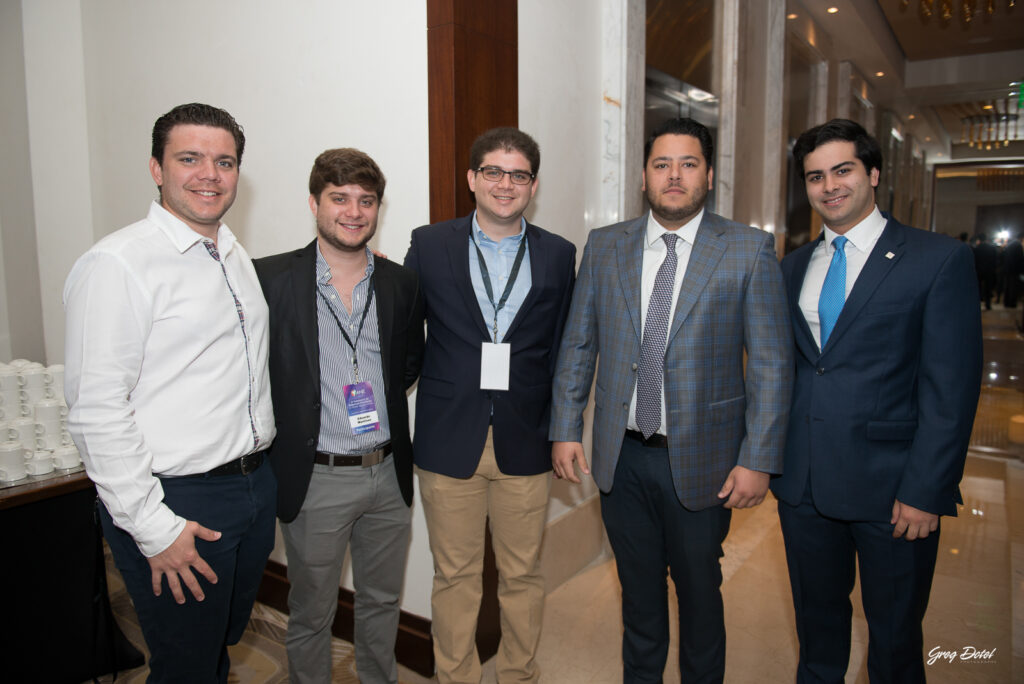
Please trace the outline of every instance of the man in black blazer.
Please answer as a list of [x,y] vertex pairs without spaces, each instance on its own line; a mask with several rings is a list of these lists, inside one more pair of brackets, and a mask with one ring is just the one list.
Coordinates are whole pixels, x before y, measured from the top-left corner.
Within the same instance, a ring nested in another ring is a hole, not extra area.
[[774,481],[793,594],[800,651],[797,682],[842,682],[850,656],[852,591],[858,564],[865,616],[869,626],[868,670],[871,682],[924,682],[922,627],[938,550],[939,517],[956,514],[961,479],[980,388],[982,349],[978,294],[971,251],[965,244],[945,236],[914,229],[880,213],[874,202],[882,161],[879,144],[854,121],[837,119],[802,133],[793,150],[812,206],[824,219],[822,237],[788,255],[782,262],[796,344],[796,378],[782,475]]
[[366,245],[374,234],[386,180],[372,159],[356,149],[331,149],[318,156],[311,173],[309,205],[317,224],[317,239],[302,249],[254,261],[270,310],[270,376],[278,434],[269,455],[279,483],[278,510],[288,561],[290,615],[286,640],[291,682],[331,682],[331,627],[337,607],[337,593],[346,547],[350,542],[355,596],[355,659],[361,682],[398,682],[394,650],[408,546],[412,492],[412,460],[406,392],[418,375],[422,355],[424,306],[415,272],[373,255]]
[[497,128],[482,134],[472,145],[467,179],[478,208],[468,216],[415,229],[405,263],[418,273],[426,302],[427,338],[422,375],[417,392],[414,454],[435,569],[432,597],[432,627],[438,682],[480,682],[480,662],[475,646],[476,619],[481,597],[485,520],[489,518],[498,572],[502,633],[497,659],[498,681],[537,681],[538,671],[534,657],[539,640],[544,591],[538,560],[550,489],[551,447],[548,437],[552,375],[574,281],[575,247],[564,239],[524,221],[523,214],[537,188],[540,153],[535,140],[516,128]]

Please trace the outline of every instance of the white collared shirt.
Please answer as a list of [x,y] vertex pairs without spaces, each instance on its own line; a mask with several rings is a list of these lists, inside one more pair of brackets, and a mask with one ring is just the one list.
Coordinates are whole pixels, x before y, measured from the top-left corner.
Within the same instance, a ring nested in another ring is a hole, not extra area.
[[[815,340],[820,350],[820,323],[818,309],[818,300],[834,251],[833,240],[839,236],[826,225],[823,229],[825,237],[817,246],[812,253],[800,292],[799,305]],[[845,247],[847,265],[845,293],[848,300],[851,291],[870,254],[885,228],[886,220],[876,206],[868,216],[844,234],[848,241]]]
[[[658,222],[651,212],[649,212],[645,233],[641,279],[641,314],[645,327],[649,301],[653,292],[657,272],[667,256],[667,244],[661,236],[669,231]],[[674,279],[669,320],[666,332],[666,344],[672,324],[681,287],[697,232],[704,213],[703,208],[695,217],[674,232],[680,238],[676,240],[675,249],[678,261]],[[637,394],[635,385],[629,407],[628,429],[637,430],[636,415]],[[667,435],[667,418],[664,389],[663,385],[661,396],[661,424],[657,431],[658,434]]]
[[[66,339],[65,394],[69,408],[68,426],[99,496],[118,526],[132,536],[147,558],[167,548],[183,530],[186,521],[163,504],[163,489],[155,475],[200,474],[269,445],[276,434],[267,366],[269,313],[250,258],[224,223],[218,228],[217,245],[224,268],[210,255],[201,236],[154,201],[146,218],[103,238],[76,262],[65,284]],[[231,288],[239,300],[245,322],[243,333]]]

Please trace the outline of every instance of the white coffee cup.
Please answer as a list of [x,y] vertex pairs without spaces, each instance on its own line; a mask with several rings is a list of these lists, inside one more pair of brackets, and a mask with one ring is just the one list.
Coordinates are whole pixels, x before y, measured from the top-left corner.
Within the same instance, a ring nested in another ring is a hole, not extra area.
[[0,481],[8,482],[12,482],[20,480],[26,477],[27,472],[25,466],[25,456],[28,452],[19,441],[5,441],[0,443]]
[[62,419],[52,419],[48,420],[39,420],[35,421],[36,427],[36,436],[52,435],[59,434],[66,430],[66,422]]
[[19,373],[16,368],[8,368],[0,371],[0,391],[8,392],[8,391],[20,389]]
[[39,436],[34,439],[34,447],[39,450],[52,451],[60,447],[72,445],[73,441],[69,433],[65,430],[57,433],[49,433]]
[[23,407],[28,406],[30,412],[33,405],[44,400],[56,398],[53,386],[43,385],[38,387],[25,387],[20,390],[19,395]]
[[32,419],[22,417],[8,422],[6,430],[0,434],[0,439],[20,442],[25,448],[34,449],[36,446],[36,439],[40,437],[44,434],[44,427],[32,421]]
[[58,448],[53,451],[51,455],[53,459],[55,467],[63,470],[74,468],[81,464],[81,459],[77,448],[73,445]]
[[22,389],[37,388],[43,387],[47,385],[47,376],[46,369],[42,367],[32,367],[28,368],[23,368],[18,371],[19,380],[19,384]]
[[35,452],[32,457],[25,461],[25,468],[27,473],[34,476],[43,475],[53,472],[54,468],[54,459],[49,451],[44,451],[40,452]]
[[55,398],[39,401],[34,404],[34,416],[36,421],[41,423],[56,420],[63,420],[67,417],[68,410],[62,399]]

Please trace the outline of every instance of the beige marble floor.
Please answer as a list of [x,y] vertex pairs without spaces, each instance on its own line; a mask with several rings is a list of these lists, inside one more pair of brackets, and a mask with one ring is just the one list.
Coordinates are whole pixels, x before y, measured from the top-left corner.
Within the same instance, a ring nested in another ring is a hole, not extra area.
[[[928,612],[925,622],[925,650],[957,651],[953,663],[941,658],[926,668],[929,681],[941,683],[1024,682],[1024,641],[1020,611],[1024,594],[1024,531],[1024,467],[1014,460],[971,455],[962,484],[965,504],[959,517],[944,519],[938,563]],[[794,680],[797,652],[793,612],[781,536],[773,499],[755,509],[736,512],[726,546],[723,589],[728,636],[727,682],[785,682]],[[547,596],[542,641],[538,656],[543,681],[560,684],[594,684],[621,681],[621,645],[620,594],[613,559],[594,564]],[[866,668],[867,629],[856,588],[854,592],[853,645],[847,683],[868,683]],[[968,647],[995,652],[990,661],[958,659]],[[664,682],[679,682],[673,633],[673,646]],[[413,684],[431,681],[403,670],[402,681]],[[493,659],[485,665],[484,683],[494,682]]]

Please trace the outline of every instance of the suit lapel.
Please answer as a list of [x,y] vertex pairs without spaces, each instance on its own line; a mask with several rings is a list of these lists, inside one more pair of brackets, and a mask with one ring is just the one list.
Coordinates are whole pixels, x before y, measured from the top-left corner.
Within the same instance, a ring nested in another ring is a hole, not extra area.
[[531,286],[515,317],[504,335],[503,339],[507,340],[521,323],[536,300],[544,287],[547,273],[546,262],[546,253],[541,244],[542,238],[541,234],[537,227],[527,222],[526,227],[526,234],[531,280]]
[[475,293],[469,271],[469,243],[472,226],[472,214],[456,222],[453,226],[451,232],[446,239],[446,247],[453,276],[455,288],[484,338],[490,340],[491,336],[480,309]]
[[710,212],[705,211],[694,241],[679,294],[668,338],[669,344],[679,331],[714,273],[717,266],[726,250],[725,240],[721,237],[724,227]]
[[823,350],[822,355],[835,346],[885,277],[901,258],[905,250],[904,241],[904,227],[890,217],[886,226],[874,247],[857,279]]
[[823,239],[823,231],[818,239],[797,253],[792,257],[794,261],[792,276],[787,283],[787,291],[791,316],[794,323],[794,331],[796,344],[802,353],[809,359],[816,359],[820,354],[818,347],[807,321],[800,307],[800,295],[810,259],[817,246]]
[[320,381],[319,362],[319,336],[316,287],[316,239],[310,245],[299,251],[289,274],[303,350],[306,355],[312,379],[318,388]]
[[392,338],[394,328],[395,302],[395,285],[386,266],[381,268],[382,259],[374,257],[374,266],[373,283],[376,306],[380,352],[385,393],[390,386],[390,360],[391,346],[389,342]]
[[641,277],[643,261],[643,253],[647,219],[648,214],[644,214],[626,227],[616,243],[617,261],[619,279],[627,309],[631,318],[638,341],[642,339],[641,290]]

